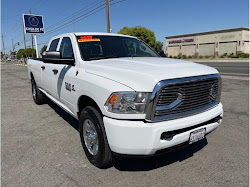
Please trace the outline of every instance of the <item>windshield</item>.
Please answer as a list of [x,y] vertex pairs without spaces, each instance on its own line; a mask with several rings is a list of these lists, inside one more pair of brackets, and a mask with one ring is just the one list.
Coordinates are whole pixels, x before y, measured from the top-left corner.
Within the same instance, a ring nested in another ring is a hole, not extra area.
[[95,35],[91,36],[77,36],[77,39],[83,60],[87,61],[92,60],[105,59],[110,58],[131,57],[159,57],[157,53],[152,50],[151,48],[141,41],[137,39],[133,38],[116,36],[102,36]]

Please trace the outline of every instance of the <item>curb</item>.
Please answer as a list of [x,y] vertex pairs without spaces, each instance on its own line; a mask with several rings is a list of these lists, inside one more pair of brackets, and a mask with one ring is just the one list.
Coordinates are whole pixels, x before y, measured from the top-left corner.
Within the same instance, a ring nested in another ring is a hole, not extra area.
[[27,64],[12,64],[14,65],[23,66],[27,67]]
[[205,62],[203,63],[208,62],[221,62],[225,63],[232,62],[238,63],[236,62],[249,62],[249,58],[244,59],[230,58],[231,59],[227,58],[222,58],[224,59],[185,59],[183,60],[194,62],[201,62],[199,63]]

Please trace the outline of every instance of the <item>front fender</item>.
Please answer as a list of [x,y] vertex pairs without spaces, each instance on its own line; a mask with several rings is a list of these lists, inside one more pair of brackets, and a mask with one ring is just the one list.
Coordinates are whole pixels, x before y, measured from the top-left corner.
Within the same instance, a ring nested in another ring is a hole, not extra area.
[[[76,99],[74,104],[76,107],[75,113],[79,112],[78,104],[80,96],[87,96],[94,100],[100,109],[103,115],[108,117],[126,119],[129,117],[126,113],[125,115],[111,113],[106,110],[104,106],[106,102],[110,95],[114,92],[128,92],[135,91],[130,88],[124,85],[109,79],[96,75],[84,72],[85,71],[79,71],[77,78],[73,81],[75,86],[76,94]],[[134,119],[138,119],[138,115],[137,117]],[[140,118],[142,117],[141,115]]]

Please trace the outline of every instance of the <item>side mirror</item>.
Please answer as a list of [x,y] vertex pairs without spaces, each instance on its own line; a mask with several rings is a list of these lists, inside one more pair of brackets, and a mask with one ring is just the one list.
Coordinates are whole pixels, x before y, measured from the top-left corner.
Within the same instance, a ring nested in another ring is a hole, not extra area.
[[42,58],[43,62],[46,63],[62,64],[74,65],[73,64],[75,63],[75,59],[73,58],[62,58],[61,52],[59,51],[47,51],[43,53]]
[[166,57],[165,53],[163,52],[165,51],[161,51],[157,53],[162,57]]

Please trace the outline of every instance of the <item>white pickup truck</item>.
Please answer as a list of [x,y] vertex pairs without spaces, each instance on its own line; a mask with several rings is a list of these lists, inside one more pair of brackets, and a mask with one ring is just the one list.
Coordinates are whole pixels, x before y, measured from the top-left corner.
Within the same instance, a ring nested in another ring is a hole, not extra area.
[[28,74],[31,81],[33,98],[36,104],[44,104],[47,97],[78,120],[80,136],[83,148],[87,157],[91,163],[100,168],[105,167],[113,162],[113,158],[117,156],[148,156],[153,155],[194,143],[202,139],[221,124],[223,115],[223,107],[220,102],[221,88],[221,79],[217,70],[211,67],[181,60],[170,59],[161,57],[145,43],[135,37],[117,34],[97,33],[69,33],[53,37],[41,59],[28,59]]

